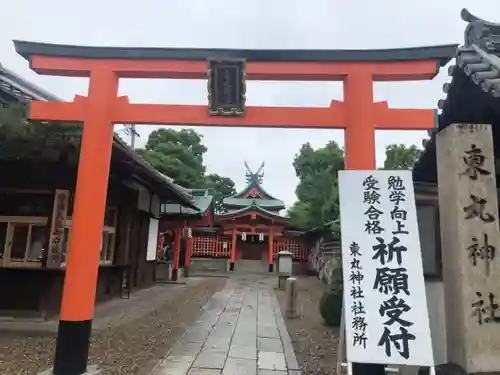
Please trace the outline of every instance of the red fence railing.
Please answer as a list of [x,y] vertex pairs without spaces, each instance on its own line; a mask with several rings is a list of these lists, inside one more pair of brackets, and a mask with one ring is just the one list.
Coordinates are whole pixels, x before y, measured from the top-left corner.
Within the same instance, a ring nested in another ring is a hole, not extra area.
[[285,238],[278,238],[274,240],[273,253],[273,257],[275,260],[277,252],[284,251],[290,251],[293,255],[293,260],[298,261],[307,261],[309,252],[309,248],[305,245],[298,242],[293,239]]
[[216,237],[208,236],[193,236],[193,247],[192,256],[195,257],[221,257],[221,258],[225,257],[229,258],[231,254],[231,239],[225,238]]
[[[222,237],[212,236],[193,236],[193,250],[192,255],[193,257],[224,258],[230,258],[231,254],[231,239]],[[296,261],[307,261],[309,252],[309,248],[301,243],[289,238],[275,238],[273,241],[273,259],[275,259],[278,252],[283,251],[290,251],[293,255],[293,259]]]

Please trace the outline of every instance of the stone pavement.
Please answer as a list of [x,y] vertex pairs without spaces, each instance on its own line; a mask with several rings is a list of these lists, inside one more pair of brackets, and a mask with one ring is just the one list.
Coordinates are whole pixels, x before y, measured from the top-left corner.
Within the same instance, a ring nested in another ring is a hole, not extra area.
[[214,295],[205,307],[205,311],[198,321],[186,331],[183,337],[174,347],[166,358],[158,364],[151,375],[297,375],[301,374],[283,318],[271,284],[276,279],[265,276],[255,277],[249,278],[231,278],[225,288]]

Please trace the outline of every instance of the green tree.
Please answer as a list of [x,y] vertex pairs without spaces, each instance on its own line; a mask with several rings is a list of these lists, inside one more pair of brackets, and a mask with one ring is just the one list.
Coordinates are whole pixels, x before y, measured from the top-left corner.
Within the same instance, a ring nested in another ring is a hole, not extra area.
[[0,157],[3,159],[32,159],[36,161],[45,160],[74,160],[78,157],[81,138],[81,126],[77,124],[68,124],[57,122],[48,123],[46,122],[30,121],[26,119],[26,108],[24,104],[12,104],[5,107],[0,106]]
[[159,129],[152,132],[149,136],[144,149],[135,150],[156,169],[162,173],[174,179],[175,183],[187,188],[206,188],[211,190],[215,200],[216,212],[222,212],[222,202],[223,198],[231,195],[236,194],[234,181],[229,178],[214,174],[205,175],[205,167],[203,163],[203,157],[207,150],[203,143],[203,137],[195,131],[190,129],[183,129],[179,130],[171,129]]
[[292,223],[299,228],[306,229],[321,225],[326,222],[338,219],[339,215],[338,192],[338,171],[344,169],[344,158],[342,150],[335,141],[330,141],[325,147],[314,150],[309,143],[304,144],[296,156],[293,163],[299,183],[296,189],[297,202],[288,210],[288,215]]
[[217,174],[210,174],[205,177],[205,183],[204,188],[209,189],[214,196],[215,206],[215,211],[218,215],[223,212],[223,199],[236,194],[235,184],[233,180],[227,177],[223,177]]
[[[308,142],[304,144],[295,158],[293,163],[299,183],[296,189],[296,195],[298,199],[288,211],[288,216],[292,224],[303,229],[310,229],[340,218],[339,205],[338,180],[338,171],[344,169],[344,157],[343,152],[336,142],[330,141],[325,147],[314,150]],[[386,159],[384,163],[384,169],[411,169],[422,152],[414,145],[408,147],[401,144],[393,144],[386,147]],[[335,222],[334,227],[339,230],[339,224]]]
[[422,151],[414,145],[408,147],[403,144],[391,144],[386,147],[386,158],[384,162],[384,169],[396,170],[399,169],[412,169],[415,163],[421,155]]
[[203,164],[203,155],[207,150],[202,141],[202,136],[193,130],[189,129],[173,130],[175,129],[159,129],[152,132],[149,137],[144,149],[139,149],[135,151],[152,165],[156,169],[162,173],[174,179],[177,184],[187,188],[198,188],[204,184],[204,178],[205,168]]

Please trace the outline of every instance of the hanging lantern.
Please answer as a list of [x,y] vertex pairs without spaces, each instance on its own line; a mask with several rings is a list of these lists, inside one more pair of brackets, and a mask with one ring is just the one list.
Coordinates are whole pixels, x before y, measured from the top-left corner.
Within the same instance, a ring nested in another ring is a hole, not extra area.
[[247,236],[246,232],[243,232],[241,235],[241,239],[242,241],[246,241],[247,240]]
[[264,233],[259,233],[259,242],[264,242]]
[[228,247],[228,241],[225,240],[222,242],[222,246],[225,251]]
[[192,228],[188,228],[187,231],[187,236],[188,238],[192,238]]

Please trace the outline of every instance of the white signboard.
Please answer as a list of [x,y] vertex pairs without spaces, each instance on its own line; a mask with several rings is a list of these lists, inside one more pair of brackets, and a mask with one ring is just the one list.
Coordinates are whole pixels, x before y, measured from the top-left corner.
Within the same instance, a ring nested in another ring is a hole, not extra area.
[[377,170],[373,171],[339,171],[343,275],[347,358],[348,362],[400,365],[433,366],[434,362],[423,274],[422,260],[411,171],[398,171]]
[[158,237],[159,227],[159,221],[156,219],[150,218],[149,227],[149,231],[147,249],[146,259],[147,261],[151,261],[156,260],[157,256]]

